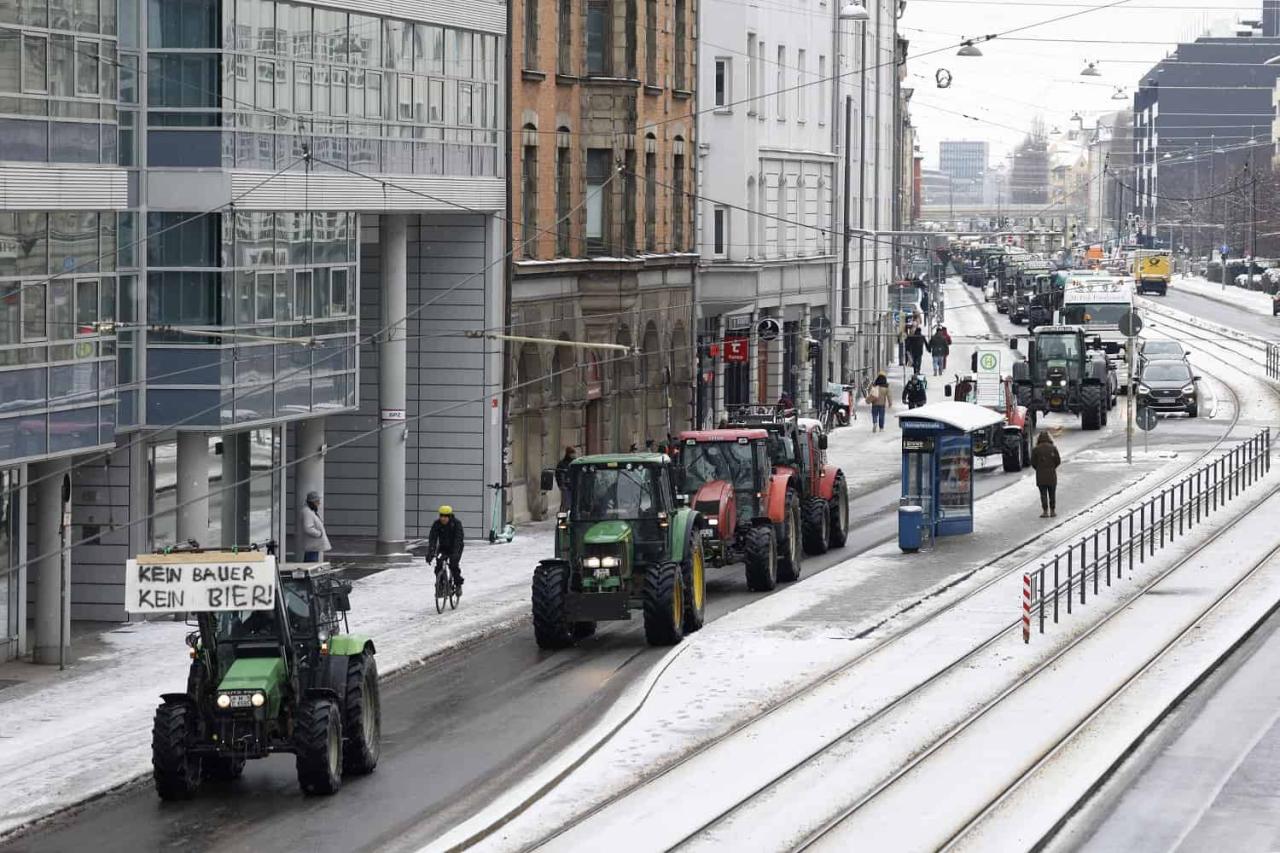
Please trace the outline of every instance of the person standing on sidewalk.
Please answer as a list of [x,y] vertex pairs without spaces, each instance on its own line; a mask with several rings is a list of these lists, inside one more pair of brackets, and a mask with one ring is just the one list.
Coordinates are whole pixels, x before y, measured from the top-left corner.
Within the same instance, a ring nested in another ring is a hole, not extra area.
[[881,370],[872,384],[867,400],[871,408],[873,433],[885,429],[885,415],[887,407],[891,406],[891,392],[885,372]]
[[1056,516],[1056,501],[1057,469],[1061,463],[1060,455],[1051,437],[1048,432],[1040,432],[1031,455],[1031,463],[1036,473],[1036,483],[1039,490],[1042,507],[1041,518]]
[[570,465],[576,457],[576,450],[571,446],[567,446],[564,453],[555,470],[555,479],[560,495],[560,511],[564,512],[569,511],[571,504],[571,498]]
[[905,346],[911,362],[914,373],[920,374],[923,355],[927,342],[925,337],[919,326],[914,326],[906,338]]
[[306,504],[302,512],[303,542],[303,562],[319,562],[324,552],[331,549],[331,544],[328,538],[323,521],[320,515],[320,496],[318,492],[312,491],[306,495]]
[[950,348],[950,342],[943,327],[939,327],[928,341],[928,348],[932,357],[934,376],[941,376],[945,367]]

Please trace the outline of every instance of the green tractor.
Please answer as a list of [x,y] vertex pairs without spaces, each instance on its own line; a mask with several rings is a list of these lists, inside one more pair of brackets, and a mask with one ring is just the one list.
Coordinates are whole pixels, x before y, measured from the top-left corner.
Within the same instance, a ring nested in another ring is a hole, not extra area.
[[[233,780],[241,774],[246,761],[280,753],[294,753],[299,784],[306,794],[333,794],[339,790],[344,774],[368,774],[374,770],[380,755],[380,702],[374,643],[370,638],[349,633],[346,619],[351,584],[311,566],[277,570],[272,559],[258,560],[258,577],[270,580],[252,591],[235,592],[237,567],[254,566],[253,555],[211,552],[156,554],[130,562],[130,572],[142,572],[144,582],[186,570],[196,579],[229,579],[216,600],[260,609],[197,609],[212,598],[184,602],[196,629],[186,637],[192,660],[185,692],[164,694],[155,714],[152,744],[153,779],[162,800],[191,799],[203,780]],[[170,598],[191,595],[191,589],[174,588],[179,591],[150,594]]]
[[676,499],[677,470],[665,454],[633,453],[587,456],[575,460],[569,468],[572,505],[558,515],[555,558],[539,562],[532,582],[532,607],[535,639],[542,649],[561,649],[593,634],[599,621],[628,620],[637,609],[643,613],[646,640],[652,645],[671,646],[703,626],[705,602],[705,579],[701,532],[706,527],[700,514]]

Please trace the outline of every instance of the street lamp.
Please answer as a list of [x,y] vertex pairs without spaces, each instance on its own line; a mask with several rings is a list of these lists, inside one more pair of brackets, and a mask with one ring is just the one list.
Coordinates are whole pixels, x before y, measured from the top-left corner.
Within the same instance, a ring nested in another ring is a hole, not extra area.
[[1097,63],[1095,62],[1087,62],[1086,67],[1080,72],[1080,76],[1093,77],[1098,77],[1102,76],[1100,72],[1096,67]]
[[870,18],[869,12],[864,5],[856,0],[852,0],[841,7],[839,14],[840,20],[868,21]]
[[1113,100],[1122,101],[1126,101],[1129,99],[1122,87],[1117,87],[1111,98]]
[[981,57],[983,54],[970,38],[963,41],[961,46],[957,52],[957,56],[968,57]]

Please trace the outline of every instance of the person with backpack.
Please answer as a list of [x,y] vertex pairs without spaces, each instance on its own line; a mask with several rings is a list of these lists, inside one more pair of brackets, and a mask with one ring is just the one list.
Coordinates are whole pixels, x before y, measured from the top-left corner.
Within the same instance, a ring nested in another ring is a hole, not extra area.
[[925,405],[927,401],[927,384],[925,378],[917,373],[912,376],[904,386],[903,401],[911,410]]
[[933,368],[933,376],[942,376],[950,349],[950,342],[943,328],[939,327],[930,338],[928,342],[928,348],[932,356]]

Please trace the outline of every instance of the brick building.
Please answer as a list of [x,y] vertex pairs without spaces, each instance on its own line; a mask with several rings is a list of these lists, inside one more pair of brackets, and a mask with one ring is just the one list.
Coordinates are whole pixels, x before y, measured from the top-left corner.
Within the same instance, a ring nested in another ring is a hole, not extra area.
[[518,0],[512,4],[512,61],[510,203],[513,248],[510,289],[512,334],[578,342],[616,343],[640,348],[639,356],[609,350],[527,343],[508,345],[508,385],[516,385],[508,411],[510,499],[514,519],[538,519],[556,508],[538,488],[539,471],[554,465],[567,444],[589,452],[612,451],[659,440],[689,423],[692,391],[693,212],[694,0]]

